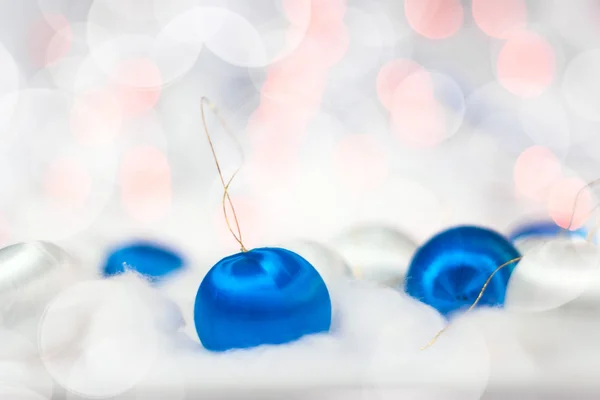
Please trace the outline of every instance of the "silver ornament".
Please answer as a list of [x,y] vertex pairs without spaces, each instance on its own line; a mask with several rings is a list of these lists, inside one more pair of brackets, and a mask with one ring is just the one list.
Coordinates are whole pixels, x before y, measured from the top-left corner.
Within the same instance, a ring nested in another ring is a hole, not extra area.
[[600,277],[600,249],[595,245],[585,242],[577,242],[568,237],[552,239],[525,254],[516,266],[509,280],[505,297],[505,309],[511,312],[544,312],[555,309],[561,308],[571,303],[571,307],[584,306],[594,303],[598,304],[598,284]]
[[59,291],[78,277],[79,270],[69,255],[60,247],[52,243],[40,241],[33,241],[10,245],[0,249],[0,319],[6,326],[35,314],[46,305],[44,304]]
[[353,227],[332,240],[331,245],[349,264],[354,276],[359,279],[371,281],[389,287],[397,287],[403,283],[411,259],[417,248],[417,243],[407,236],[393,228],[374,225]]
[[63,249],[49,242],[36,241],[14,244],[0,249],[0,293],[21,287],[28,283],[41,280],[50,272],[62,267],[71,267],[72,261],[70,257]]
[[352,277],[352,271],[344,259],[332,249],[322,244],[313,241],[305,240],[294,240],[277,246],[292,251],[306,259],[317,271],[321,276],[325,283],[329,285],[334,281],[342,277]]

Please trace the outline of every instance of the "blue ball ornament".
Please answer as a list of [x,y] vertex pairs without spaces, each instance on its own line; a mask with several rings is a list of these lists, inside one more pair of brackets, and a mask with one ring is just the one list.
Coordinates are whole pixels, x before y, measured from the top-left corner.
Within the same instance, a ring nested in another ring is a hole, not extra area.
[[509,235],[509,240],[514,243],[523,240],[538,238],[550,238],[558,236],[562,234],[572,237],[586,238],[588,233],[586,229],[582,228],[575,230],[568,230],[561,227],[552,221],[548,220],[549,221],[534,221],[525,223],[516,227]]
[[312,265],[298,254],[282,248],[259,248],[226,257],[213,266],[200,284],[195,301],[194,316],[196,330],[199,338],[205,348],[212,351],[249,348],[266,344],[281,344],[293,341],[305,335],[329,331],[331,322],[332,308],[329,293],[324,281]]
[[120,247],[110,253],[104,266],[103,271],[104,276],[112,276],[120,274],[128,270],[132,270],[144,276],[153,282],[157,282],[169,275],[183,268],[185,264],[184,260],[176,251],[160,245],[145,241],[141,241],[128,244]]
[[[411,262],[405,282],[405,290],[411,296],[433,307],[446,316],[469,307],[473,304],[490,275],[501,265],[520,256],[519,252],[506,238],[491,230],[473,226],[459,226],[439,233],[417,250]],[[517,262],[500,269],[492,278],[478,304],[484,306],[502,306],[510,276]]]

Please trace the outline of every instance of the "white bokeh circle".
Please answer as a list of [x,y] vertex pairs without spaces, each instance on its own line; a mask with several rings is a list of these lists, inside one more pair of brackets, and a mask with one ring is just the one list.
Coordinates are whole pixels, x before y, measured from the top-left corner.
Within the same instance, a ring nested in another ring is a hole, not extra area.
[[445,111],[446,129],[447,136],[453,136],[458,130],[462,124],[464,116],[466,111],[465,98],[463,91],[459,84],[451,76],[438,72],[432,71],[431,74],[433,80],[435,96],[442,105]]
[[[351,81],[362,78],[367,74],[375,69],[380,63],[385,49],[386,35],[390,32],[385,32],[386,24],[378,25],[382,23],[381,19],[386,17],[381,15],[375,15],[361,8],[348,6],[344,14],[344,23],[348,30],[349,38],[349,44],[342,60],[331,71],[330,79],[342,85],[346,85]],[[391,50],[387,52],[391,55]]]
[[137,0],[133,2],[117,0],[94,0],[94,5],[102,6],[114,14],[130,20],[132,19],[153,20],[155,17],[153,6],[154,0]]
[[20,92],[18,107],[11,126],[16,139],[9,155],[12,167],[22,182],[18,190],[22,200],[12,208],[15,224],[15,235],[19,237],[30,237],[34,231],[37,238],[48,240],[59,240],[75,234],[88,227],[103,209],[112,194],[116,168],[115,152],[111,146],[87,146],[77,143],[70,130],[69,121],[71,105],[71,99],[62,92],[48,89],[28,89]]
[[576,2],[566,2],[559,0],[555,0],[547,3],[542,12],[543,21],[553,26],[566,42],[580,49],[589,49],[596,48],[597,44],[600,39],[600,31],[597,24],[597,16],[600,11],[600,8],[595,0],[580,0]]
[[575,300],[581,296],[589,288],[591,283],[600,275],[600,249],[592,244],[566,238],[555,238],[527,252],[523,258],[516,266],[511,275],[506,292],[505,307],[509,312],[541,312],[555,309]]
[[[200,51],[198,47],[192,44],[179,41],[168,32],[159,35],[155,38],[147,35],[120,35],[105,41],[93,48],[79,67],[75,81],[75,90],[86,90],[107,84],[109,80],[136,88],[147,89],[160,87],[180,78],[190,70],[196,61]],[[131,73],[123,74],[118,72],[127,62],[143,62],[151,70],[141,75]],[[145,76],[150,75],[151,80]]]
[[59,295],[50,303],[39,325],[39,343],[42,359],[48,371],[59,384],[69,391],[88,397],[97,398],[111,397],[125,392],[144,379],[154,362],[159,351],[160,342],[156,313],[143,290],[125,281],[103,280],[83,282],[73,286]]
[[573,111],[582,117],[592,121],[600,121],[600,112],[598,112],[600,105],[600,78],[597,73],[600,67],[600,50],[591,50],[586,52],[581,53],[572,59],[565,70],[562,86],[563,94],[566,99],[568,104]]
[[[38,351],[34,344],[24,337],[15,332],[9,330],[5,328],[0,328],[0,340],[2,344],[0,351],[0,397],[6,394],[5,390],[9,387],[27,392],[31,391],[31,398],[50,399],[53,393],[54,385],[39,358]],[[1,397],[4,398],[14,398],[12,397]]]
[[459,85],[450,76],[434,71],[418,70],[407,77],[397,86],[393,94],[390,108],[391,116],[391,121],[402,137],[411,143],[417,143],[427,145],[437,145],[453,136],[462,125],[466,110],[464,95]]
[[86,39],[90,48],[95,48],[108,41],[113,41],[123,35],[147,35],[153,37],[160,31],[160,25],[156,20],[149,0],[143,0],[132,2],[125,2],[110,0],[94,0],[87,11],[86,21],[88,24]]
[[[13,57],[7,49],[0,43],[0,132],[5,131],[8,127],[12,117],[15,112],[18,105],[18,97],[21,80],[21,72]],[[4,134],[3,140],[8,139]]]
[[532,140],[534,144],[546,147],[550,149],[556,154],[560,156],[564,156],[568,153],[570,146],[570,124],[569,115],[563,104],[560,97],[550,91],[536,97],[523,99],[519,106],[519,118],[525,134]]
[[[555,93],[550,92],[538,97],[529,99],[522,99],[509,92],[496,82],[491,82],[474,90],[467,98],[466,103],[467,113],[465,118],[468,124],[478,132],[491,136],[508,152],[519,155],[527,148],[536,144],[545,146],[555,151],[558,156],[564,157],[569,149],[570,143],[570,126],[567,112],[560,99]],[[555,114],[546,114],[551,112]]]
[[307,1],[298,1],[293,4],[293,14],[289,15],[279,1],[266,0],[249,3],[229,3],[226,8],[216,7],[185,0],[173,2],[155,2],[155,15],[164,27],[163,31],[177,32],[178,39],[188,43],[192,41],[197,45],[205,42],[207,48],[225,61],[235,66],[248,67],[264,67],[290,54],[302,41],[309,26],[311,4]]

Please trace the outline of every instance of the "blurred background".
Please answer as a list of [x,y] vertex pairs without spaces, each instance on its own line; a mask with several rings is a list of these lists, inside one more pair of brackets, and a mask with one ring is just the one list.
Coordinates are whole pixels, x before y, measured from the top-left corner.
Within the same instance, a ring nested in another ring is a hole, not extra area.
[[464,223],[488,226],[506,234],[515,223],[529,218],[548,218],[568,228],[577,193],[582,190],[571,228],[586,224],[596,197],[594,188],[584,186],[597,178],[600,111],[600,5],[597,1],[455,0],[41,0],[5,1],[1,1],[0,49],[0,241],[4,244],[31,239],[52,240],[90,262],[106,251],[104,245],[137,235],[174,242],[188,253],[215,260],[239,248],[225,225],[221,203],[223,191],[202,126],[199,99],[208,96],[228,123],[230,135],[210,111],[206,121],[226,178],[243,165],[230,189],[247,247],[281,243],[296,237],[322,241],[355,223],[370,222],[393,226],[420,243],[444,227]]

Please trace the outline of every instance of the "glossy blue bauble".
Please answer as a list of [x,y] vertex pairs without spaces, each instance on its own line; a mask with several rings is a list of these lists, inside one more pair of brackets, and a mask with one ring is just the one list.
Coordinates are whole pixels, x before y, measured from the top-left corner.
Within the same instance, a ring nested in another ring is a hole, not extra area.
[[248,348],[265,344],[281,344],[295,340],[305,335],[328,331],[330,327],[332,310],[329,292],[322,278],[312,265],[296,253],[280,248],[258,248],[224,258],[213,266],[201,283],[195,300],[194,317],[196,329],[200,340],[205,348],[214,351],[223,351],[231,349]]
[[167,276],[183,268],[185,263],[182,257],[173,250],[150,242],[143,241],[128,244],[117,249],[110,253],[104,266],[103,272],[104,276],[113,276],[124,272],[127,270],[133,270],[154,282],[158,281]]
[[532,238],[550,238],[558,236],[562,234],[572,237],[579,237],[585,239],[588,233],[586,229],[582,228],[575,230],[567,230],[561,227],[552,221],[548,220],[549,221],[534,221],[525,223],[515,228],[509,235],[509,240],[514,243]]
[[[496,232],[483,228],[471,226],[460,226],[439,233],[422,246],[415,254],[411,262],[405,282],[405,290],[411,296],[433,307],[446,316],[456,311],[465,309],[473,304],[486,281],[497,267],[521,255],[508,240]],[[516,262],[498,271],[491,280],[478,305],[483,306],[503,306],[505,294],[510,275],[515,267]]]

